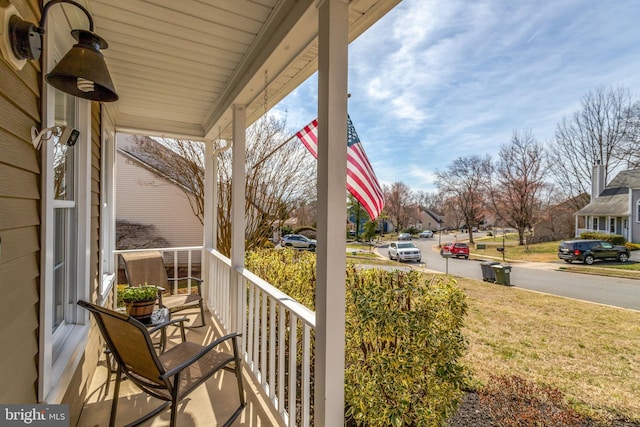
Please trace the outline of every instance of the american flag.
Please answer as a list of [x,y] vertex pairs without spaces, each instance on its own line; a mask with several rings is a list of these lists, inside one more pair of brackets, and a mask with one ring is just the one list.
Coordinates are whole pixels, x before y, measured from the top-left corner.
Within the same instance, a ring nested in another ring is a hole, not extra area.
[[[347,147],[347,189],[360,203],[368,213],[371,219],[375,220],[381,212],[384,206],[384,198],[383,193],[350,118],[348,116]],[[317,144],[318,122],[316,119],[295,134],[316,159],[317,157]]]

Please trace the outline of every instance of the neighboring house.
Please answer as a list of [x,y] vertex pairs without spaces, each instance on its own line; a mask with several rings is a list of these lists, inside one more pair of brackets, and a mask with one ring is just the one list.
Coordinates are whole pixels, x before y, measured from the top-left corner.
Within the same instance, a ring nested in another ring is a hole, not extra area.
[[422,227],[419,229],[430,230],[436,232],[443,228],[444,222],[444,216],[439,214],[432,210],[426,209],[428,210],[420,210],[419,215],[419,219]]
[[576,221],[575,234],[577,238],[583,231],[593,231],[601,233],[622,235],[628,241],[640,244],[640,169],[629,170],[620,172],[607,186],[604,181],[604,166],[599,163],[593,166],[591,201],[576,213]]
[[[183,189],[189,190],[177,182],[169,178],[164,171],[171,166],[166,164],[160,159],[152,159],[136,150],[136,144],[132,135],[118,134],[117,139],[116,166],[116,221],[126,221],[130,223],[154,226],[158,236],[166,241],[170,247],[198,246],[202,245],[203,235],[203,225],[193,212]],[[160,143],[150,138],[144,138],[146,144],[155,144],[162,147]]]

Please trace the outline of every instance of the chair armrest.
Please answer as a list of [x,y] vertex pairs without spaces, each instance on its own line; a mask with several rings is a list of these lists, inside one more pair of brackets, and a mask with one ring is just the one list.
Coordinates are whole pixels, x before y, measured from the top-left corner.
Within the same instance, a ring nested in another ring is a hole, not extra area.
[[150,334],[167,326],[170,325],[179,323],[181,328],[184,328],[184,322],[189,322],[189,319],[185,317],[181,317],[183,318],[178,318],[169,320],[161,323],[153,327],[148,330]]
[[238,359],[238,355],[236,354],[237,344],[237,338],[243,334],[237,333],[233,333],[222,337],[214,341],[208,345],[202,348],[202,350],[195,355],[188,359],[184,361],[184,362],[161,375],[160,377],[165,380],[179,373],[187,367],[194,363],[205,355],[214,348],[227,340],[232,339],[233,341],[233,346],[232,346],[234,353],[230,360]]
[[189,319],[185,317],[173,319],[161,323],[149,329],[149,334],[150,334],[164,328],[169,325],[175,324],[179,324],[182,342],[185,342],[186,340],[185,328],[184,323],[189,321]]

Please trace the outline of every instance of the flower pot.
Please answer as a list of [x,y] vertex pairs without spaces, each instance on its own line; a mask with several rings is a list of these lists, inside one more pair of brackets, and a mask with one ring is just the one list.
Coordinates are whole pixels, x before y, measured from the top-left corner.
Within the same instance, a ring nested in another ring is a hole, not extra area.
[[126,306],[127,314],[135,318],[143,323],[149,323],[157,300],[157,298],[152,299],[140,301],[126,302]]

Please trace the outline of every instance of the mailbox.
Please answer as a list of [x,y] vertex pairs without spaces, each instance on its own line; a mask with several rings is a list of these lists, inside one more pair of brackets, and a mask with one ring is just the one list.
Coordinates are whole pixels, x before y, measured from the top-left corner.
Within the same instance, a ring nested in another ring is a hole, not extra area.
[[496,247],[497,251],[502,252],[504,251],[504,247],[497,247],[497,249]]

